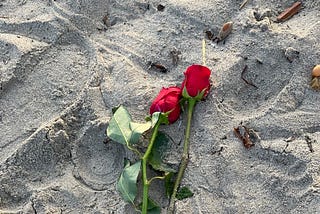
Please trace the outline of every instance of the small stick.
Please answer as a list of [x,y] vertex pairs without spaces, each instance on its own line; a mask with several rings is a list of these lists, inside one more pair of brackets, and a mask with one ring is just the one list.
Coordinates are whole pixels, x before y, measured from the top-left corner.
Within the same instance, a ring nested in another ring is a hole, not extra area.
[[202,63],[204,67],[206,64],[206,42],[204,38],[202,41]]
[[287,20],[297,13],[298,13],[299,9],[300,10],[302,3],[298,1],[299,2],[295,2],[292,6],[288,8],[284,11],[277,17],[277,21],[282,22]]
[[241,10],[247,3],[249,0],[244,0],[241,4],[239,9]]
[[241,73],[241,79],[247,84],[252,86],[256,88],[258,88],[258,87],[244,78],[244,74],[246,71],[248,66],[246,64]]

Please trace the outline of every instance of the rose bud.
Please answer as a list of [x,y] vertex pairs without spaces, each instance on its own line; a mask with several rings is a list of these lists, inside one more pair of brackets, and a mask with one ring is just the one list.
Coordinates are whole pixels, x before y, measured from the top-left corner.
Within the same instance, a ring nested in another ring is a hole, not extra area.
[[181,89],[178,87],[171,87],[167,88],[162,88],[158,95],[152,103],[150,109],[150,113],[151,115],[155,112],[169,113],[168,117],[169,123],[173,123],[174,122],[179,118],[180,114],[180,106],[179,102],[181,97]]
[[187,68],[188,69],[184,72],[185,78],[182,84],[183,96],[187,98],[190,97],[196,97],[200,99],[202,99],[206,97],[209,91],[210,87],[210,76],[211,72],[210,69],[204,66],[200,65],[192,65]]

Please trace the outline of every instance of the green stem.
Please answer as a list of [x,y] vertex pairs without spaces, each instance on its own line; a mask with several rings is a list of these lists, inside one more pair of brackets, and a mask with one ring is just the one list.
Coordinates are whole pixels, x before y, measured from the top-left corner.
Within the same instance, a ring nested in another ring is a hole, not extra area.
[[194,98],[189,98],[188,101],[188,110],[187,123],[185,136],[184,143],[183,152],[181,162],[176,180],[174,185],[173,192],[171,196],[170,201],[168,212],[168,214],[173,214],[174,212],[174,208],[176,197],[177,191],[180,185],[182,178],[184,174],[185,169],[186,169],[189,157],[189,151],[190,133],[191,123],[194,107],[196,103],[197,100]]
[[141,154],[136,148],[132,147],[128,144],[127,143],[127,148],[132,151],[141,158],[143,156]]
[[152,149],[154,143],[157,136],[158,130],[161,123],[161,119],[160,118],[154,127],[151,139],[147,149],[145,153],[142,158],[142,170],[143,188],[143,197],[142,210],[142,214],[147,214],[148,200],[148,192],[150,183],[147,178],[147,161]]
[[163,180],[167,177],[165,176],[158,176],[154,177],[149,180],[149,185],[153,180],[160,179],[158,180]]

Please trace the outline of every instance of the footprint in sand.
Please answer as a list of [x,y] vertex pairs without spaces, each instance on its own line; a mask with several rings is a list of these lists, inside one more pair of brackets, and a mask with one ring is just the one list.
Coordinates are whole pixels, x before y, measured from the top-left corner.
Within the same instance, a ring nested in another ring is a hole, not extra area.
[[106,137],[105,130],[106,132],[106,124],[101,124],[98,126],[94,126],[90,127],[85,131],[83,135],[76,144],[72,152],[72,160],[74,164],[75,168],[73,173],[75,178],[81,183],[88,187],[92,189],[101,191],[110,188],[110,184],[113,184],[118,178],[123,168],[124,160],[126,153],[123,146],[119,144],[112,142],[106,144],[102,143],[105,141]]

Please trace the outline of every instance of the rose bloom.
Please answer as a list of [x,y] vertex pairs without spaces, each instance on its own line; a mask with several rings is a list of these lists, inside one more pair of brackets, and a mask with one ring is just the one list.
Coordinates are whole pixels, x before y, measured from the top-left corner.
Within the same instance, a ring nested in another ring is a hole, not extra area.
[[208,94],[210,87],[210,80],[209,80],[211,72],[210,69],[204,66],[200,65],[192,65],[187,68],[188,69],[184,72],[185,78],[182,84],[182,90],[186,87],[187,92],[191,97],[195,97],[199,94],[205,89],[205,92],[203,98]]
[[173,123],[174,122],[178,119],[180,115],[180,111],[181,111],[179,102],[181,97],[181,89],[178,87],[170,87],[168,88],[162,88],[158,95],[152,103],[150,108],[150,112],[151,116],[154,112],[160,112],[165,113],[171,111],[168,116],[169,123]]

